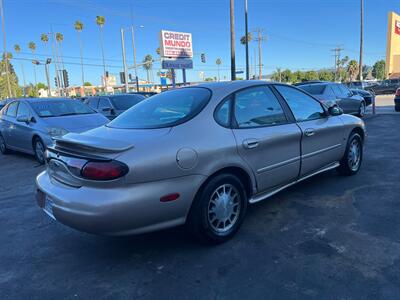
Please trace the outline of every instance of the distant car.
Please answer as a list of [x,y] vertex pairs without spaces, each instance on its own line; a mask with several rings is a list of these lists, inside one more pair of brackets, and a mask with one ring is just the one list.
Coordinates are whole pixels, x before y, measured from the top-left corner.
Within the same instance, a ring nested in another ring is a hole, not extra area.
[[345,83],[346,86],[351,89],[357,89],[361,90],[368,89],[371,85],[375,84],[374,83],[363,81],[353,81]]
[[376,94],[392,94],[396,93],[396,91],[400,86],[400,78],[396,78],[398,79],[388,79],[381,82],[377,84],[371,86],[367,88],[367,90],[371,90]]
[[47,99],[40,98],[36,99],[24,99],[16,100],[8,104],[4,108],[0,113],[0,149],[3,154],[7,154],[9,150],[14,150],[34,155],[39,163],[44,163],[44,153],[47,147],[53,144],[53,139],[70,132],[79,133],[101,126],[108,123],[108,119],[79,101],[67,99]]
[[146,99],[146,97],[142,95],[136,94],[117,94],[119,95],[96,96],[87,98],[84,103],[93,109],[101,113],[109,119],[112,120],[119,115],[128,109],[142,101]]
[[296,86],[312,95],[322,102],[331,105],[335,103],[347,114],[352,114],[361,117],[365,116],[366,106],[366,102],[364,98],[352,92],[344,85],[339,83],[329,82],[305,82],[296,84]]
[[375,98],[375,94],[371,91],[360,89],[349,89],[354,93],[352,94],[356,94],[364,98],[365,102],[366,102],[366,106],[368,106],[372,104],[374,102]]
[[400,112],[400,88],[398,88],[396,92],[394,101],[395,105],[395,111]]
[[156,92],[132,92],[128,94],[131,94],[142,95],[146,97],[146,98],[159,94]]

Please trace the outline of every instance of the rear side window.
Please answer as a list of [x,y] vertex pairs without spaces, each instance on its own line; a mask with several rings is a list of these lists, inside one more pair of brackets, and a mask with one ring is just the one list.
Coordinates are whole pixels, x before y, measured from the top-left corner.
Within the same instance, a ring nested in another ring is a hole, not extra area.
[[142,95],[120,95],[118,96],[112,96],[109,98],[113,105],[117,110],[126,110],[137,104],[145,99],[146,99],[146,97]]
[[265,86],[260,86],[246,89],[235,94],[235,105],[234,107],[236,124],[239,128],[254,127],[258,127],[281,124],[288,123],[284,112],[278,100],[270,89]]
[[18,102],[14,102],[10,104],[7,109],[6,115],[12,117],[16,117],[17,114]]
[[29,117],[30,115],[30,111],[28,105],[26,103],[20,102],[18,108],[17,116],[19,117],[21,116],[25,116]]
[[99,110],[106,108],[111,108],[111,105],[110,101],[106,98],[100,98],[98,106]]
[[315,84],[313,85],[308,85],[300,86],[301,89],[313,95],[320,95],[324,94],[324,93],[326,89],[326,85],[321,85]]
[[221,125],[225,127],[228,127],[230,124],[230,107],[233,96],[230,96],[229,99],[225,100],[217,109],[215,114],[215,118],[217,122]]
[[195,87],[191,88],[187,88],[172,90],[150,97],[129,109],[105,126],[116,128],[129,128],[136,129],[159,128],[175,126],[183,123],[189,120],[198,114],[207,104],[211,97],[211,91],[206,88]]
[[287,86],[279,85],[274,86],[286,101],[290,108],[297,122],[317,119],[321,118],[325,116],[325,112],[321,105],[318,101],[306,94],[294,88]]
[[87,102],[87,103],[91,108],[96,109],[97,109],[98,103],[98,98],[90,98]]

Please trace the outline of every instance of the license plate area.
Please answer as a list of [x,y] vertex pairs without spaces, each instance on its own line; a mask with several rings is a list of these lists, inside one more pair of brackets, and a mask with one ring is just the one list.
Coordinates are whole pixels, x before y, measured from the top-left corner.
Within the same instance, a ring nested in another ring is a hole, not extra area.
[[53,219],[55,219],[53,212],[53,208],[54,204],[53,200],[49,196],[42,192],[43,191],[38,190],[36,194],[36,199],[39,207],[41,207],[47,215],[48,215]]

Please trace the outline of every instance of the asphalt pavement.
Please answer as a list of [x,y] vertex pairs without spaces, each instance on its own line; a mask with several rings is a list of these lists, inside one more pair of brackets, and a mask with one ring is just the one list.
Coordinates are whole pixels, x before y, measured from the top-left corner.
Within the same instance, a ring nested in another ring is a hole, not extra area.
[[43,169],[30,156],[15,154],[0,157],[0,299],[375,299],[400,299],[400,114],[366,116],[368,134],[362,168],[355,177],[343,177],[332,171],[307,180],[267,200],[251,206],[243,226],[233,240],[218,246],[205,246],[192,239],[180,228],[138,236],[117,238],[97,236],[79,232],[54,222],[36,206],[34,195],[34,177]]

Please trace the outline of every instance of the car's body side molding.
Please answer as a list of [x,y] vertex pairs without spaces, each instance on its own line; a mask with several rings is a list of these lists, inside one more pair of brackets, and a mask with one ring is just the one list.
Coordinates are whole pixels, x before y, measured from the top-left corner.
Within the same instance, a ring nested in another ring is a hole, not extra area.
[[258,195],[256,195],[249,199],[249,203],[255,203],[266,199],[283,190],[306,179],[316,175],[330,170],[335,168],[339,166],[339,162],[335,162],[311,174],[302,177],[297,180],[285,185]]

